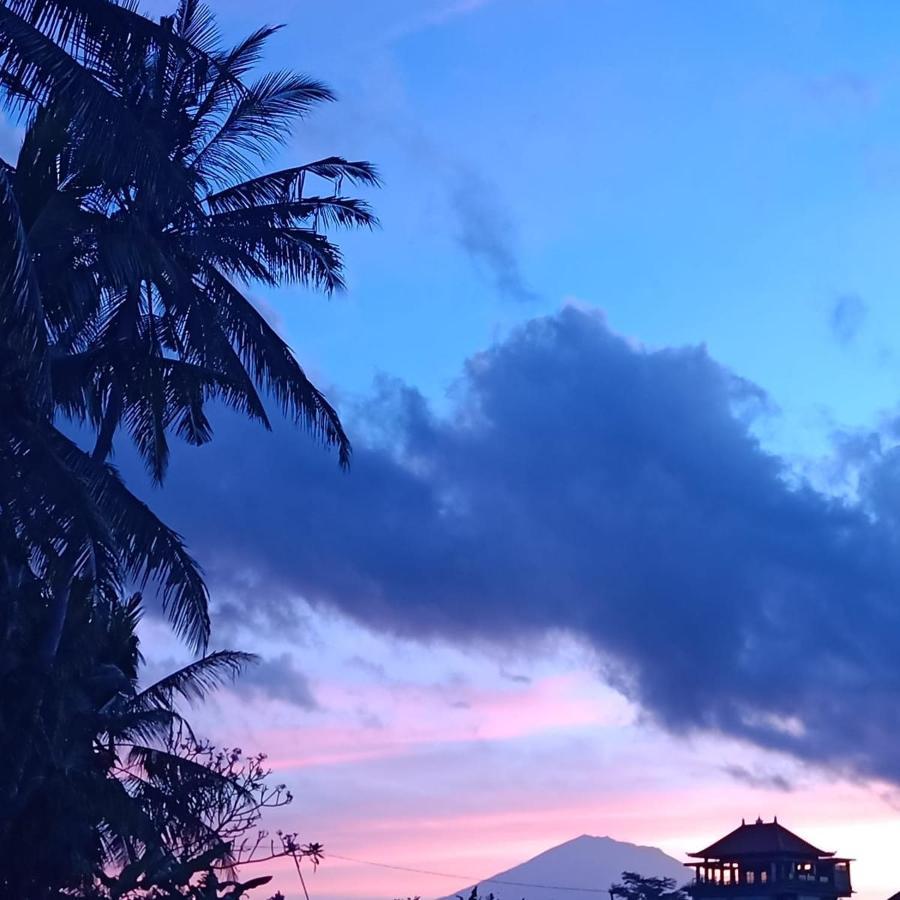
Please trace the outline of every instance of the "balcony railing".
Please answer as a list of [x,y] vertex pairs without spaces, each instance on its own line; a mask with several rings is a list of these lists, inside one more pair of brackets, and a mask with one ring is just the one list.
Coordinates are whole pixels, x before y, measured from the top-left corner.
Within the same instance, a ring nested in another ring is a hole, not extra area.
[[758,878],[751,884],[741,880],[728,883],[721,881],[717,883],[711,880],[695,881],[691,886],[691,892],[695,898],[715,897],[724,894],[737,897],[744,896],[756,896],[778,894],[792,894],[821,897],[845,896],[850,894],[850,881],[847,875],[836,874],[833,879],[827,876],[807,876],[763,881]]

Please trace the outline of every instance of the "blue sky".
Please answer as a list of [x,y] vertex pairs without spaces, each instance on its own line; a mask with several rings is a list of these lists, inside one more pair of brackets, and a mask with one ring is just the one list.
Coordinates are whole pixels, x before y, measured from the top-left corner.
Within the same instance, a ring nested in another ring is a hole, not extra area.
[[[212,731],[269,750],[300,798],[300,820],[337,853],[445,871],[492,872],[585,830],[663,846],[675,855],[711,841],[746,816],[777,813],[809,838],[860,858],[858,888],[873,899],[890,889],[891,841],[896,842],[897,612],[898,459],[891,430],[900,394],[900,257],[893,246],[900,229],[900,7],[892,3],[809,2],[625,2],[621,0],[347,0],[326,4],[223,1],[215,4],[225,34],[235,39],[264,22],[286,22],[264,62],[321,77],[340,94],[287,142],[283,163],[336,154],[375,161],[385,186],[369,196],[383,223],[378,232],[343,235],[349,291],[329,300],[291,287],[255,295],[344,413],[358,450],[351,475],[281,425],[272,437],[224,421],[212,448],[176,452],[168,487],[153,503],[185,534],[210,574],[220,639],[262,652],[263,668],[208,718]],[[370,896],[373,871],[325,866],[321,897]],[[850,459],[862,473],[859,504],[833,500],[847,485],[827,478]],[[434,896],[456,885],[423,880],[383,889]],[[158,657],[178,653],[154,630]]]
[[[804,429],[822,432],[829,417],[846,424],[869,424],[878,410],[893,404],[897,386],[891,337],[899,316],[894,298],[900,266],[890,244],[900,210],[900,128],[896,114],[899,72],[892,40],[900,11],[883,2],[864,18],[840,3],[522,3],[384,4],[379,17],[350,2],[317,13],[298,4],[236,11],[226,4],[223,21],[237,29],[268,13],[290,24],[274,46],[270,63],[300,65],[334,85],[344,101],[313,119],[290,153],[332,150],[375,159],[385,176],[385,190],[373,199],[384,224],[381,233],[346,238],[351,291],[327,304],[282,290],[274,301],[300,353],[340,390],[363,391],[378,370],[404,377],[437,399],[456,376],[462,360],[516,323],[573,299],[604,309],[613,328],[650,345],[706,343],[717,359],[764,388],[791,423],[779,423],[780,439],[792,445]],[[498,289],[488,250],[467,252],[460,239],[474,224],[487,226],[515,266],[528,300]],[[858,333],[842,344],[829,327],[831,309],[842,296],[858,297],[865,311]]]

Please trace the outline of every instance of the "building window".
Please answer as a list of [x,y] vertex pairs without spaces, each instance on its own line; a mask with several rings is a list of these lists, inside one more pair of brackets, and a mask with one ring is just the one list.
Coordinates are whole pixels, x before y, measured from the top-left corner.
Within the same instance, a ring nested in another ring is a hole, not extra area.
[[755,871],[746,871],[745,875],[745,879],[747,884],[755,884]]
[[761,883],[766,883],[768,880],[768,872],[764,869],[760,874],[760,879]]

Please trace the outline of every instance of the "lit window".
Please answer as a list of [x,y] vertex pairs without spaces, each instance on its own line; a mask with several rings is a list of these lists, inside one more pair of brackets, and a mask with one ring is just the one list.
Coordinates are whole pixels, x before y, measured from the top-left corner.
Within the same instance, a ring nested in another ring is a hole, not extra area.
[[755,884],[755,871],[747,871],[745,874],[746,884]]
[[761,883],[766,883],[768,880],[768,872],[764,870],[760,874],[760,879]]

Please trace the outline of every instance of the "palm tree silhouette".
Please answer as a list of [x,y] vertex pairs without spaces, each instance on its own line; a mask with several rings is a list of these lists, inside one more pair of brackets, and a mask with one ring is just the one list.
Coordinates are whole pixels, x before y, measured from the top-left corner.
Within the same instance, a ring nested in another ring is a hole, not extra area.
[[[4,763],[2,771],[4,840],[13,840],[23,849],[9,858],[0,879],[4,895],[38,897],[89,883],[103,870],[117,871],[140,860],[143,873],[154,859],[156,867],[185,847],[227,860],[229,851],[214,819],[202,816],[202,792],[215,793],[224,809],[242,802],[241,786],[181,752],[172,735],[189,729],[178,708],[178,701],[198,702],[216,687],[233,679],[254,657],[244,653],[217,650],[142,688],[140,684],[142,661],[137,634],[141,613],[141,596],[97,602],[86,583],[73,585],[73,603],[51,677],[22,658],[4,661],[15,677],[4,681],[0,717]],[[40,617],[32,614],[27,627],[39,629]],[[28,727],[28,720],[37,714],[38,727]]]
[[[288,346],[247,297],[247,284],[301,283],[330,292],[342,288],[342,258],[326,231],[334,227],[372,227],[376,222],[365,201],[342,195],[343,184],[378,184],[373,166],[333,156],[273,172],[260,171],[266,159],[284,142],[294,121],[333,96],[318,82],[284,71],[246,80],[275,28],[262,28],[231,49],[222,47],[211,13],[195,0],[181,0],[177,13],[154,24],[111,2],[12,0],[0,6],[0,83],[8,104],[29,111],[30,119],[17,160],[0,166],[0,369],[6,378],[0,404],[6,415],[0,429],[0,506],[53,591],[43,654],[51,659],[59,643],[72,580],[89,575],[100,590],[117,592],[127,580],[156,581],[177,631],[202,648],[209,631],[206,591],[200,573],[178,538],[129,493],[107,463],[117,431],[127,432],[157,482],[164,478],[172,432],[192,444],[204,444],[213,434],[206,404],[214,399],[269,427],[268,398],[337,452],[342,466],[349,462],[350,444],[335,410],[304,372]],[[88,456],[54,426],[59,413],[93,432],[93,449]]]

